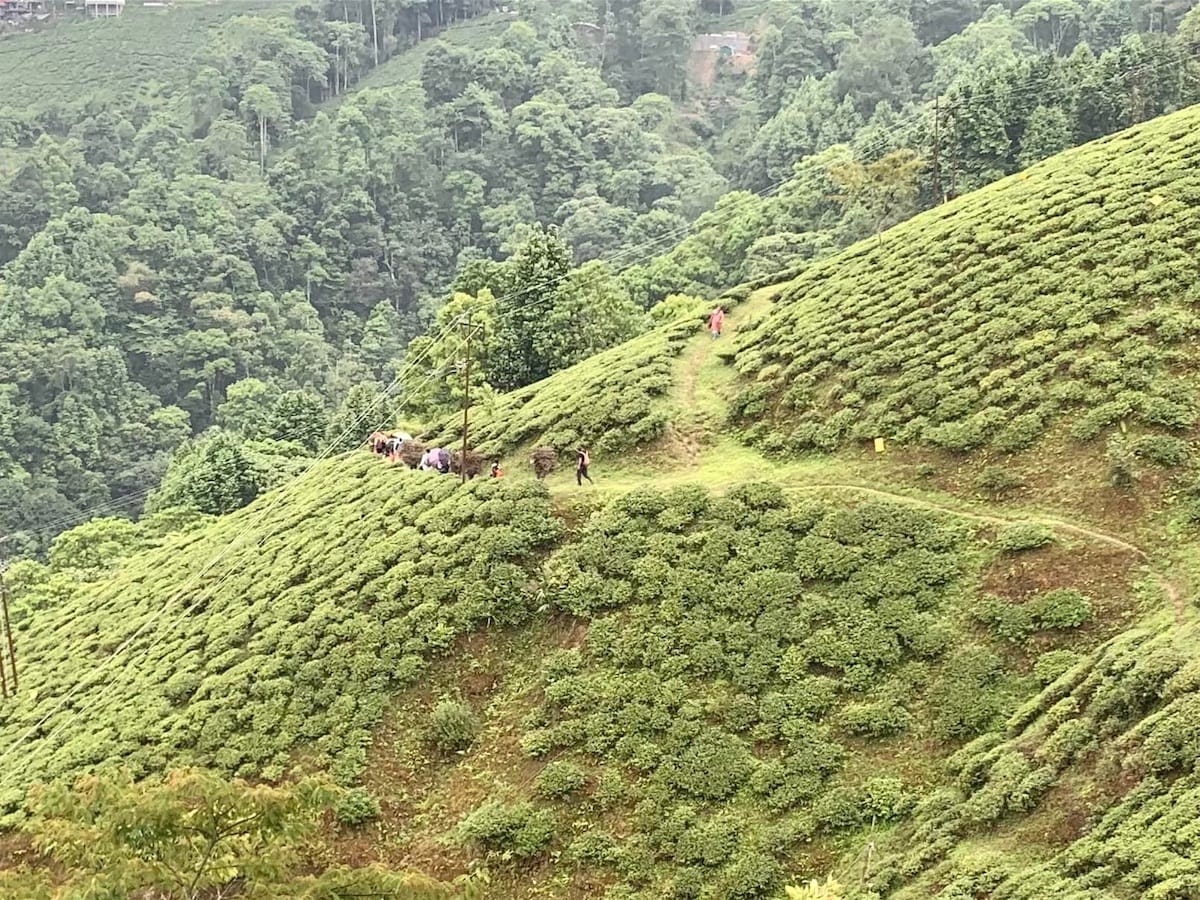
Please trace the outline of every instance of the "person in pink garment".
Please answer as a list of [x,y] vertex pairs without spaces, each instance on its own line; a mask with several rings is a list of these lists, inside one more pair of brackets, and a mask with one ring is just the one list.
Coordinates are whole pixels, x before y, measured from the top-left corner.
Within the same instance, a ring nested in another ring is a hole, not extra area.
[[710,313],[709,320],[709,326],[713,336],[714,340],[721,336],[725,314],[722,307],[719,305]]

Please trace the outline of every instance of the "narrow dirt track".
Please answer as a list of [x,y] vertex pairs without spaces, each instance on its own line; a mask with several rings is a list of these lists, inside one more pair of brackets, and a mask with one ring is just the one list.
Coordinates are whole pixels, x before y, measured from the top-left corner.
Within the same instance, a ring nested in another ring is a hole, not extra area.
[[[824,482],[786,486],[791,491],[845,491],[897,502],[986,524],[1005,525],[1028,523],[1043,525],[1053,531],[1062,531],[1112,546],[1134,555],[1148,564],[1152,559],[1147,551],[1117,536],[1054,517],[1026,516],[1008,517],[978,513],[913,497],[907,494],[850,483]],[[1183,623],[1187,610],[1180,587],[1164,574],[1150,569],[1149,574],[1158,584],[1172,605],[1177,622]]]

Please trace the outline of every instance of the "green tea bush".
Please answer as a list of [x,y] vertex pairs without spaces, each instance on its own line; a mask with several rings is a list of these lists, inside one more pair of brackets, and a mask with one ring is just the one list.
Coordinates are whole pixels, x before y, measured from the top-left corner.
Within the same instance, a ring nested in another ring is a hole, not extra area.
[[852,734],[876,738],[890,737],[907,731],[913,724],[913,717],[902,705],[894,700],[886,700],[872,703],[851,703],[844,707],[838,717],[840,726]]
[[1187,464],[1190,457],[1189,445],[1185,440],[1165,435],[1144,435],[1133,441],[1132,450],[1137,457],[1164,467],[1181,467]]
[[1019,642],[1024,640],[1037,629],[1038,625],[1033,604],[1015,604],[998,597],[985,595],[980,597],[972,613],[973,617],[993,630],[998,637],[1011,642]]
[[974,736],[989,726],[999,712],[995,686],[1002,672],[999,658],[989,650],[977,647],[967,647],[952,655],[932,692],[931,699],[935,713],[934,729],[945,741]]
[[460,840],[486,850],[521,858],[536,857],[544,852],[555,837],[556,825],[554,817],[549,811],[536,808],[527,803],[505,804],[498,801],[487,801],[463,818],[455,830]]
[[1034,677],[1043,685],[1051,683],[1080,662],[1081,657],[1078,653],[1068,650],[1051,650],[1041,655],[1035,663],[1033,671]]
[[[619,453],[633,446],[643,446],[664,434],[669,421],[663,406],[674,377],[675,358],[695,332],[695,324],[687,319],[669,324],[589,358],[536,384],[499,396],[487,409],[477,409],[472,424],[473,444],[484,457],[494,457],[528,445],[553,449],[560,454],[586,443],[597,457]],[[449,446],[460,433],[460,417],[449,417],[419,437],[429,445]]]
[[977,490],[992,497],[999,498],[1024,484],[1024,480],[1018,475],[1000,466],[990,466],[985,468],[975,481],[975,486]]
[[[0,817],[18,810],[29,783],[76,777],[77,773],[116,760],[136,771],[156,771],[177,763],[200,764],[248,777],[276,771],[301,747],[345,785],[361,782],[371,738],[392,692],[419,679],[429,659],[450,649],[458,638],[491,622],[519,622],[537,608],[536,579],[544,556],[562,533],[542,485],[478,481],[468,485],[384,463],[368,453],[322,463],[300,480],[200,529],[154,539],[157,544],[122,560],[119,567],[41,609],[18,626],[24,691],[0,712],[0,739],[7,741],[47,714],[66,690],[88,691],[91,717],[67,717],[56,726],[52,743],[34,736],[6,771],[8,781],[0,792]],[[121,677],[92,692],[96,659],[126,642]],[[220,553],[220,561],[207,576],[195,578]],[[97,732],[96,721],[112,723]]]
[[587,774],[579,765],[566,761],[559,761],[548,764],[538,775],[534,784],[536,793],[543,798],[560,800],[582,791],[587,781]]
[[576,837],[567,848],[567,855],[573,860],[579,863],[589,863],[607,865],[615,862],[618,855],[618,842],[609,832],[589,831]]
[[[837,732],[884,741],[907,728],[928,737],[928,728],[900,702],[924,703],[930,675],[960,636],[944,616],[970,566],[971,529],[937,515],[889,503],[865,503],[853,508],[811,500],[792,500],[775,485],[749,484],[716,499],[695,490],[635,491],[596,510],[546,562],[545,573],[555,605],[591,621],[583,647],[551,656],[541,665],[542,707],[528,719],[522,746],[539,756],[561,751],[598,757],[606,765],[589,800],[609,816],[624,817],[631,829],[614,865],[624,879],[656,896],[711,888],[740,861],[760,855],[780,863],[798,842],[814,836],[819,823],[801,812],[823,801],[839,774],[858,814],[893,819],[908,807],[907,791],[897,797],[884,771],[870,788],[844,774],[861,752],[836,740]],[[801,834],[790,844],[767,837],[781,818],[804,817],[783,832]],[[985,693],[995,687],[979,674],[977,688]],[[909,666],[911,678],[889,681]],[[721,815],[733,803],[738,816]],[[976,712],[974,695],[963,704]],[[948,684],[965,681],[958,671]]]
[[1191,303],[1200,268],[1193,242],[1200,216],[1190,194],[1178,194],[1179,174],[1192,170],[1200,153],[1194,110],[1145,123],[1119,140],[1088,144],[1030,170],[1030,177],[1000,181],[983,191],[933,209],[879,236],[804,267],[763,319],[739,335],[734,363],[746,386],[734,409],[735,421],[764,449],[781,440],[794,449],[833,449],[876,435],[900,444],[925,443],[960,452],[987,446],[1014,453],[1032,447],[1049,431],[1064,426],[1078,440],[1091,441],[1122,420],[1163,435],[1187,430],[1196,418],[1192,363],[1175,350],[1195,328]]
[[1063,629],[1079,627],[1092,619],[1093,611],[1091,601],[1079,591],[1071,589],[1056,589],[1040,595],[1030,603],[1035,618],[1040,627],[1051,629]]
[[759,852],[751,852],[737,857],[717,873],[713,883],[712,893],[716,896],[740,900],[769,896],[782,884],[784,873],[782,866],[772,856]]
[[440,750],[447,752],[458,752],[468,749],[474,742],[479,730],[479,723],[470,707],[460,701],[444,700],[437,703],[430,715],[427,730],[429,741]]
[[1002,550],[1008,552],[1018,552],[1040,548],[1054,541],[1054,533],[1044,526],[1030,523],[1020,523],[1003,528],[997,536],[996,545]]
[[343,825],[354,827],[359,826],[379,818],[381,811],[380,805],[377,799],[364,789],[358,788],[346,793],[338,802],[335,809],[336,818]]
[[[914,811],[911,829],[894,852],[884,852],[872,890],[896,892],[951,855],[952,866],[939,867],[936,877],[967,890],[969,872],[980,873],[992,866],[962,867],[965,843],[992,832],[998,819],[1018,816],[1042,805],[1050,788],[1061,784],[1063,803],[1047,811],[1052,815],[1078,808],[1077,786],[1094,784],[1094,777],[1121,787],[1113,800],[1087,801],[1091,819],[1085,829],[1041,854],[1042,864],[1007,866],[1002,880],[998,875],[977,882],[984,891],[989,884],[1002,884],[993,895],[1023,900],[1097,892],[1106,896],[1189,897],[1196,868],[1194,824],[1200,809],[1200,782],[1194,770],[1200,747],[1200,660],[1195,653],[1198,625],[1171,621],[1164,627],[1137,627],[1118,635],[1087,656],[1054,651],[1042,656],[1034,671],[1045,663],[1059,675],[1008,719],[1004,732],[993,732],[967,744],[947,762],[957,785],[931,795]],[[1050,680],[1052,671],[1043,671],[1038,680]]]
[[680,754],[677,760],[667,761],[662,771],[672,784],[684,792],[703,799],[718,800],[727,797],[739,789],[752,769],[753,757],[744,743],[736,737],[713,729],[705,731]]

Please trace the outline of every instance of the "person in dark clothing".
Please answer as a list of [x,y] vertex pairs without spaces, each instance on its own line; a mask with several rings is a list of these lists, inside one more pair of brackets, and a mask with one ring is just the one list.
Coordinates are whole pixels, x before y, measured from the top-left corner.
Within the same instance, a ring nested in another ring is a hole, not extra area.
[[577,484],[582,487],[582,481],[586,478],[590,484],[594,484],[588,472],[590,461],[590,455],[587,447],[581,447],[577,449]]

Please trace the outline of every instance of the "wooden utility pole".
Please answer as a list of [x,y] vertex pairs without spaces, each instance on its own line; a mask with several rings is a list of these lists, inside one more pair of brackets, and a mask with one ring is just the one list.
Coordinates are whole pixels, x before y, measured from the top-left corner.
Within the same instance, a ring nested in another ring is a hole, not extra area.
[[462,438],[462,446],[460,464],[461,481],[465,484],[467,477],[467,462],[470,397],[471,347],[472,328],[469,318],[466,324],[465,347],[464,384],[464,396]]
[[957,162],[956,149],[958,142],[958,132],[957,109],[952,105],[949,111],[951,117],[953,132],[953,139],[951,144],[950,165],[950,183],[948,199],[953,199],[957,197]]
[[[3,626],[5,633],[8,651],[8,656],[12,677],[12,691],[15,696],[18,686],[18,677],[15,650],[15,645],[9,613],[8,593],[2,572],[0,572],[0,605],[3,615]],[[0,677],[3,673],[2,649],[0,649]],[[5,691],[7,696],[7,688],[5,684]]]
[[[4,564],[0,560],[0,617],[0,626],[4,631],[12,677],[12,694],[16,694],[18,686],[18,678],[14,639],[10,619],[7,587],[3,577]],[[0,645],[0,687],[4,696],[8,696],[8,686],[4,671],[4,648]],[[0,544],[7,542],[8,537],[0,538]]]
[[[0,648],[0,697],[7,698],[8,694],[7,681],[3,660],[3,652]],[[3,574],[0,570],[0,598],[2,596],[6,612],[7,610],[7,598],[4,596],[5,590],[3,586]]]
[[946,197],[942,185],[940,162],[940,94],[935,99],[933,162],[933,176],[935,199],[940,203],[946,202]]

